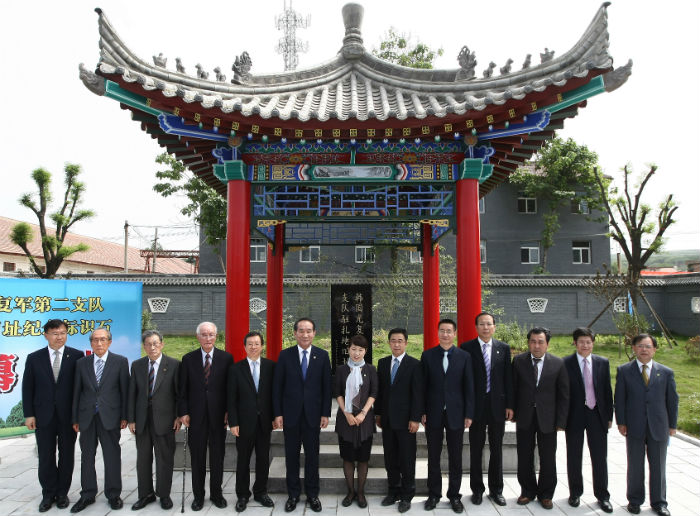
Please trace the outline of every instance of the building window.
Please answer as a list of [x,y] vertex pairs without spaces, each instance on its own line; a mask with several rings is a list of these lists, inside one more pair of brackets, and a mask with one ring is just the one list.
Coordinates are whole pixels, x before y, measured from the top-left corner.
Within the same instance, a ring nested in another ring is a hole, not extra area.
[[522,195],[517,198],[518,213],[529,214],[533,214],[537,213],[537,202],[536,198],[526,197]]
[[539,255],[540,255],[539,242],[530,242],[528,243],[522,243],[520,247],[521,257],[521,264],[538,264],[540,261]]
[[266,256],[267,246],[263,243],[255,242],[250,245],[250,262],[266,262]]
[[160,297],[154,298],[148,298],[147,300],[151,313],[166,313],[170,302],[170,298]]
[[257,314],[261,312],[266,310],[267,306],[266,305],[266,301],[262,299],[257,297],[252,297],[249,302],[249,306],[250,312]]
[[548,302],[548,298],[528,298],[527,302],[531,313],[545,313]]
[[355,246],[355,263],[375,263],[375,251],[374,247],[370,246]]
[[410,263],[422,263],[422,256],[420,252],[418,251],[410,251]]
[[696,314],[700,313],[700,297],[692,297],[691,300],[691,309],[692,313],[696,313]]
[[578,214],[582,214],[586,215],[590,214],[590,208],[588,204],[588,201],[579,197],[575,197],[571,202],[571,213]]
[[486,263],[487,258],[486,251],[486,244],[484,240],[480,241],[480,261],[482,264]]
[[485,213],[485,200],[483,197],[479,199],[478,207],[479,205],[479,213],[481,214]]
[[614,312],[619,313],[623,313],[627,311],[627,301],[628,301],[627,297],[622,297],[622,296],[616,298],[613,303],[613,308]]
[[14,272],[16,269],[16,264],[12,262],[3,262],[3,272]]
[[300,250],[299,261],[302,263],[316,263],[320,262],[320,246],[310,246],[304,248]]
[[572,241],[573,261],[574,264],[591,264],[591,255],[590,242],[584,241]]

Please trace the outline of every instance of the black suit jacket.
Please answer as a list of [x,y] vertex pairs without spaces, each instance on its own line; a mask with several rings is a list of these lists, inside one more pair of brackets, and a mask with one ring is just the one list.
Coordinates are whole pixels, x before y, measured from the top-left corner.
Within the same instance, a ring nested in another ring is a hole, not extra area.
[[74,348],[64,346],[58,380],[54,380],[51,361],[47,346],[27,355],[22,382],[22,397],[24,417],[35,417],[37,427],[46,425],[56,416],[60,424],[72,425],[72,408],[75,367],[78,360],[84,356],[82,352]]
[[406,354],[400,363],[393,385],[391,381],[390,373],[393,354],[378,360],[379,391],[375,404],[375,415],[381,416],[381,428],[390,428],[395,430],[408,429],[408,421],[420,422],[425,407],[422,372],[420,361]]
[[455,430],[464,428],[464,419],[474,419],[474,395],[472,362],[469,354],[454,346],[449,356],[447,373],[443,368],[444,351],[439,345],[423,352],[421,358],[422,371],[425,393],[425,407],[423,412],[426,416],[426,426],[440,426],[442,422],[442,412],[445,407],[448,428]]
[[209,417],[209,425],[226,426],[225,415],[227,408],[227,379],[228,371],[233,362],[232,355],[217,348],[213,349],[210,373],[208,384],[205,384],[202,351],[199,346],[197,349],[183,356],[180,368],[179,403],[178,416],[190,415],[191,425],[201,425],[205,419],[205,415]]
[[462,344],[461,348],[470,354],[474,373],[474,383],[475,403],[474,420],[480,420],[485,418],[486,411],[490,411],[492,420],[498,422],[505,422],[505,409],[514,409],[511,356],[510,346],[501,340],[491,339],[491,363],[490,380],[491,384],[490,397],[490,406],[486,406],[485,402],[486,396],[486,370],[480,343],[478,339],[473,339]]
[[533,419],[536,415],[540,430],[544,433],[554,432],[558,428],[566,429],[569,406],[569,385],[568,376],[563,360],[549,353],[545,353],[539,384],[535,384],[534,370],[530,352],[525,352],[516,356],[513,361],[513,381],[515,398],[514,415],[516,422],[516,427],[529,428],[533,423]]
[[81,430],[88,427],[95,416],[95,405],[99,405],[99,416],[103,425],[106,430],[119,429],[121,420],[127,420],[127,406],[129,382],[128,358],[109,351],[103,370],[100,385],[97,385],[94,367],[95,354],[81,358],[76,364],[73,401],[73,423],[78,423]]
[[[173,424],[177,414],[177,405],[179,389],[179,371],[180,361],[162,354],[156,377],[151,403],[155,431],[157,435],[164,435],[173,431]],[[146,427],[148,415],[148,386],[149,359],[147,356],[134,361],[131,366],[131,373],[129,385],[129,396],[127,414],[129,423],[136,423],[136,433],[142,433]]]
[[251,438],[256,431],[261,431],[257,424],[259,418],[264,427],[262,430],[271,431],[273,418],[272,409],[272,395],[275,364],[272,360],[261,357],[260,361],[259,382],[258,391],[255,390],[254,383],[247,358],[235,363],[230,367],[228,375],[228,421],[230,427],[239,426],[240,437]]
[[273,413],[275,417],[283,416],[284,425],[297,426],[303,413],[306,418],[308,425],[312,428],[318,427],[321,416],[330,417],[331,409],[331,371],[328,353],[324,350],[315,346],[310,346],[310,355],[308,359],[307,375],[305,381],[302,375],[298,347],[295,345],[282,351],[279,355],[275,370],[273,386]]
[[[591,353],[592,377],[596,401],[595,411],[599,418],[601,424],[606,432],[608,428],[608,423],[612,421],[613,413],[613,402],[609,362],[606,358]],[[564,362],[569,376],[570,402],[566,430],[585,430],[585,389],[582,375],[576,352],[564,358]]]

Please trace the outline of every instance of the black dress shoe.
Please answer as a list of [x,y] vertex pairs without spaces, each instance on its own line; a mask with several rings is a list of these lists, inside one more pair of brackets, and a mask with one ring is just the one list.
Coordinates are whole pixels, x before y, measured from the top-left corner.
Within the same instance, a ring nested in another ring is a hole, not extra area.
[[254,500],[260,503],[262,506],[267,507],[274,507],[274,503],[267,493],[262,493],[264,494],[256,495],[254,496]]
[[506,500],[504,496],[500,493],[490,493],[488,496],[494,503],[500,506],[506,506]]
[[355,493],[348,493],[343,499],[340,504],[344,507],[349,507],[352,503],[355,498]]
[[49,510],[52,506],[54,501],[54,497],[52,496],[50,497],[44,497],[41,502],[39,506],[39,512],[45,512]]
[[462,502],[460,498],[454,498],[450,500],[450,504],[453,511],[458,514],[464,512],[464,507]]
[[472,504],[476,505],[480,505],[482,503],[483,497],[482,493],[473,493],[471,497],[471,500]]
[[313,512],[321,512],[322,510],[322,506],[321,502],[318,497],[311,497],[306,499],[309,506]]
[[657,515],[662,516],[670,516],[671,514],[667,507],[663,506],[659,506],[659,507],[652,508]]
[[168,496],[166,497],[162,497],[160,501],[161,508],[167,510],[172,508],[173,507],[173,503],[172,499]]
[[285,512],[290,512],[294,511],[299,500],[299,497],[289,497],[285,504]]
[[570,496],[568,500],[568,504],[572,507],[578,507],[580,504],[580,497],[576,496]]
[[613,508],[611,504],[608,500],[600,500],[599,499],[598,504],[601,509],[602,510],[607,513],[611,513],[613,512]]
[[154,493],[150,493],[150,494],[144,497],[137,500],[132,506],[132,510],[138,510],[142,509],[147,506],[147,505],[156,501],[156,497]]
[[95,498],[80,498],[73,506],[70,511],[72,513],[77,513],[83,510],[89,505],[93,504],[95,502]]
[[213,503],[217,508],[222,509],[227,507],[227,503],[224,497],[222,496],[216,496],[211,498],[212,503]]
[[411,509],[411,502],[407,500],[401,500],[398,505],[398,512],[400,513],[404,513]]
[[199,498],[194,498],[191,504],[191,507],[192,511],[200,511],[203,507],[203,499]]
[[364,495],[359,493],[356,497],[358,507],[362,508],[366,508],[368,505],[367,501]]
[[388,506],[392,505],[398,501],[399,499],[399,495],[390,493],[382,499],[381,504],[383,506]]
[[65,495],[59,495],[55,497],[57,508],[62,509],[63,509],[67,508],[70,502],[69,501],[68,497]]
[[114,497],[116,498],[109,499],[109,504],[111,509],[114,510],[118,510],[122,508],[123,506],[123,502],[121,498],[119,497]]
[[424,510],[429,511],[434,510],[439,502],[439,498],[434,496],[429,496],[426,500],[424,504]]
[[246,510],[248,501],[246,498],[238,498],[235,505],[235,511],[238,512],[242,512]]
[[627,510],[632,514],[639,514],[640,512],[640,506],[635,504],[629,503],[627,506]]

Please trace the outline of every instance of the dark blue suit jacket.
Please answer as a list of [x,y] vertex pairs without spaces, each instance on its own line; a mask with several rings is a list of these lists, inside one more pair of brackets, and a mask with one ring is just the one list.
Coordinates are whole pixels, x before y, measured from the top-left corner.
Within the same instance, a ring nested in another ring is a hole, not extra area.
[[[592,376],[596,402],[595,411],[599,418],[602,427],[607,433],[608,423],[612,421],[613,413],[613,402],[609,363],[606,358],[591,353],[592,367]],[[564,362],[569,376],[570,398],[570,405],[566,430],[585,430],[585,390],[582,374],[576,352],[564,358]]]
[[315,346],[310,346],[310,353],[306,379],[303,379],[299,357],[298,345],[282,350],[279,356],[274,372],[273,393],[273,409],[274,417],[283,416],[283,425],[288,426],[298,426],[303,413],[308,425],[313,428],[319,427],[321,416],[330,417],[331,411],[331,370],[329,357],[326,351]]
[[426,426],[441,426],[443,409],[446,409],[447,423],[448,428],[455,430],[464,428],[464,419],[474,419],[474,388],[472,362],[469,354],[458,347],[453,347],[449,355],[447,372],[444,371],[443,364],[444,351],[439,345],[423,352],[421,359],[425,392],[425,404]]
[[475,403],[474,420],[486,419],[486,412],[490,412],[493,421],[504,422],[506,408],[513,409],[514,403],[511,357],[510,345],[496,339],[492,339],[490,382],[490,406],[486,406],[485,402],[486,396],[486,371],[480,342],[477,338],[461,344],[461,348],[470,354],[474,373],[474,391]]

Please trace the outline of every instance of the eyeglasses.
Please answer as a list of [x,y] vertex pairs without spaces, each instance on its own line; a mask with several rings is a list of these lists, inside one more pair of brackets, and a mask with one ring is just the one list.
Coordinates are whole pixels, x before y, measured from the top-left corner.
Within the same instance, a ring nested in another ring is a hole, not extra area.
[[639,349],[652,349],[654,346],[650,344],[637,344],[633,347],[635,347]]

